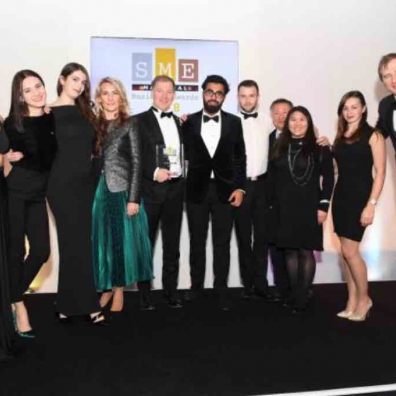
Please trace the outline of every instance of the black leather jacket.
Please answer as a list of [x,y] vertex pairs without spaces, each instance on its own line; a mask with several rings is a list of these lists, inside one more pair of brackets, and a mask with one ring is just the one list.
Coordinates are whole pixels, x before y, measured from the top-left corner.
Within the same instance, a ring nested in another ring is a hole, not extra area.
[[103,167],[106,183],[111,192],[128,191],[128,202],[140,203],[141,185],[142,170],[141,169],[141,154],[140,139],[135,121],[131,116],[123,126],[116,128],[114,124],[110,124],[108,133],[103,146],[103,155],[104,165]]

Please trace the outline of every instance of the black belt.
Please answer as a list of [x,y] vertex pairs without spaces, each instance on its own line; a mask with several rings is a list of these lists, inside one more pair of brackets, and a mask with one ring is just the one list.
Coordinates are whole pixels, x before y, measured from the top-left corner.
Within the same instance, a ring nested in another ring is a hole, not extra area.
[[247,177],[247,180],[250,181],[258,181],[264,179],[266,175],[266,173],[263,173],[263,174],[253,177]]

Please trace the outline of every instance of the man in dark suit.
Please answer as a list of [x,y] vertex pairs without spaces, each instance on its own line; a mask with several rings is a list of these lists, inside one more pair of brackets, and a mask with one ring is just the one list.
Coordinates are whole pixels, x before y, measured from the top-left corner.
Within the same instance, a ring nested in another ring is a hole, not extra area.
[[[283,249],[278,249],[274,244],[269,244],[269,253],[273,269],[274,281],[276,287],[275,300],[286,300],[288,296],[289,286],[289,282]],[[270,107],[270,113],[275,129],[269,134],[269,147],[268,158],[270,161],[271,153],[277,139],[281,133],[285,125],[286,118],[288,113],[293,106],[291,100],[280,98],[273,101]]]
[[378,111],[379,115],[377,123],[377,127],[381,130],[386,137],[390,137],[394,148],[396,151],[396,53],[391,53],[382,57],[378,66],[378,71],[379,77],[390,94],[380,101]]
[[[169,76],[161,75],[155,78],[152,83],[152,92],[153,104],[150,109],[135,116],[139,130],[142,148],[142,196],[148,219],[149,231],[151,242],[154,247],[158,229],[161,222],[163,254],[162,281],[164,296],[170,307],[179,309],[182,305],[177,296],[177,288],[179,269],[179,260],[180,252],[179,248],[183,206],[184,184],[182,180],[182,143],[180,122],[170,109],[175,96],[175,83]],[[146,310],[154,309],[150,293],[150,282],[139,282],[138,286],[141,293],[141,309]]]
[[226,96],[229,91],[229,85],[223,77],[216,75],[211,75],[206,78],[202,85],[203,93],[203,110],[189,116],[187,120],[183,125],[183,134],[188,164],[188,173],[186,183],[187,212],[190,236],[191,291],[186,294],[186,301],[195,298],[204,285],[206,259],[206,243],[209,220],[211,216],[212,227],[214,286],[218,297],[219,307],[224,310],[228,310],[227,285],[230,261],[230,243],[233,220],[233,208],[241,205],[243,198],[246,179],[246,157],[241,122],[240,118],[221,109]]

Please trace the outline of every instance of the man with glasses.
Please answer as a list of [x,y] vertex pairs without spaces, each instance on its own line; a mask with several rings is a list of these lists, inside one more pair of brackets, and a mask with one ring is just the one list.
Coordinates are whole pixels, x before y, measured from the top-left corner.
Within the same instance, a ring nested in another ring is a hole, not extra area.
[[240,206],[243,200],[246,178],[246,158],[241,121],[239,117],[226,112],[221,109],[229,89],[228,83],[222,76],[209,75],[202,84],[203,94],[203,110],[189,116],[187,120],[183,125],[183,132],[186,155],[188,162],[188,173],[186,183],[187,212],[190,235],[190,250],[191,290],[186,293],[186,301],[190,301],[198,296],[204,285],[206,261],[206,243],[209,221],[211,217],[212,228],[214,285],[220,309],[225,310],[230,310],[227,294],[227,284],[230,262],[230,243],[233,220],[233,208]]

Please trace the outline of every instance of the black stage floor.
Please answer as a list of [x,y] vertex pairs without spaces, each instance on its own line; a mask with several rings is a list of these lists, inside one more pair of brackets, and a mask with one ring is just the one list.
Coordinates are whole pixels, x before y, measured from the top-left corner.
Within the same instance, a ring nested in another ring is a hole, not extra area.
[[125,313],[112,319],[111,326],[104,328],[93,327],[82,321],[72,325],[61,325],[54,320],[53,309],[54,295],[31,295],[27,297],[33,324],[38,335],[34,341],[19,341],[18,357],[0,365],[0,396],[49,395],[107,395],[248,395],[330,389],[396,383],[396,282],[377,282],[370,285],[374,306],[370,317],[365,323],[355,323],[337,318],[335,314],[342,309],[346,294],[344,285],[316,285],[310,309],[304,316],[292,316],[288,310],[280,305],[259,300],[244,301],[239,298],[241,289],[231,289],[233,311],[225,312],[217,310],[211,289],[206,291],[203,299],[177,310],[168,308],[162,300],[161,291],[155,292],[154,297],[157,303],[157,311],[139,312],[137,292],[126,293]]

